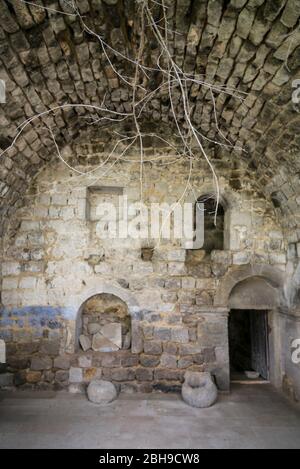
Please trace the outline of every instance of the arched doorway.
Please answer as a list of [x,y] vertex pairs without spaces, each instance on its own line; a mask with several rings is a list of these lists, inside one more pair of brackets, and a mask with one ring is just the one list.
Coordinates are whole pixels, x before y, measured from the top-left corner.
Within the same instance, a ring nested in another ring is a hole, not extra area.
[[271,336],[272,332],[273,313],[279,305],[279,295],[278,290],[265,279],[258,276],[254,276],[240,282],[232,289],[229,299],[229,306],[230,310],[229,319],[229,353],[231,381],[269,381],[274,360],[272,361],[270,343],[273,340]]

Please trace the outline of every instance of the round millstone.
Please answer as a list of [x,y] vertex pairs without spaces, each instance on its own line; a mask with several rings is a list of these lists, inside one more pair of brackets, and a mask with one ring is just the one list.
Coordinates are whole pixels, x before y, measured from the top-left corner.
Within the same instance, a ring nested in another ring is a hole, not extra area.
[[117,391],[114,385],[110,382],[102,380],[95,380],[90,383],[87,389],[88,399],[95,404],[104,405],[108,404],[117,398]]

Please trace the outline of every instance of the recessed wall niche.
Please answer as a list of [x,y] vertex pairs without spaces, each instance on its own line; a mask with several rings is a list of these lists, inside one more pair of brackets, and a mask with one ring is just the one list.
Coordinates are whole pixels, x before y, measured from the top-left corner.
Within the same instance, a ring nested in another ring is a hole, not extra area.
[[81,348],[85,351],[92,350],[96,352],[116,352],[122,349],[130,349],[131,343],[131,320],[126,303],[116,296],[109,294],[101,294],[93,297],[88,300],[83,307],[81,324],[82,328],[79,340]]
[[[100,220],[106,220],[101,225],[101,232],[105,231],[114,230],[115,223],[119,216],[119,197],[123,196],[124,190],[122,187],[114,186],[92,186],[87,189],[87,197],[86,218],[90,225],[91,233],[91,238],[99,238],[97,231],[99,228],[98,224]],[[111,209],[108,207],[111,206]]]

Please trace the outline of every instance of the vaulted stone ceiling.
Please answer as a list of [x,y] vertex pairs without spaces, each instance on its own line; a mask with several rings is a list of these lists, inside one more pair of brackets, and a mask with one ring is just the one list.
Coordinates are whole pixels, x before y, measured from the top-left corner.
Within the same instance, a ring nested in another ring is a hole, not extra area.
[[[294,242],[300,239],[300,109],[292,102],[293,82],[300,77],[300,0],[165,0],[172,32],[170,36],[171,48],[177,63],[188,73],[202,75],[208,82],[235,88],[248,94],[244,102],[223,94],[215,96],[219,125],[224,135],[237,145],[243,145],[247,152],[221,151],[219,146],[208,145],[209,157],[218,160],[224,158],[235,169],[243,159],[255,185],[286,215],[281,218],[284,226],[289,228],[289,240]],[[83,31],[79,18],[54,12],[58,10],[68,13],[68,8],[65,1],[32,0],[31,4],[17,0],[0,0],[0,78],[6,81],[8,102],[0,105],[0,146],[3,151],[8,147],[17,133],[17,126],[32,116],[60,105],[80,103],[99,105],[104,101],[111,109],[129,113],[131,100],[130,91],[124,87],[110,66],[96,38]],[[46,126],[52,129],[60,146],[78,141],[86,126],[83,109],[73,108],[47,115],[43,120],[43,125],[29,125],[18,139],[14,148],[1,156],[0,177],[0,188],[2,220],[7,220],[15,208],[22,204],[22,196],[33,176],[56,155]],[[136,14],[137,0],[75,0],[90,29],[102,35],[106,42],[122,53],[134,57],[140,40]],[[206,137],[218,138],[213,105],[205,88],[191,87],[189,91],[192,107],[193,121]],[[171,126],[170,102],[166,96],[160,95],[147,106],[146,120],[159,128],[162,122]],[[158,52],[156,41],[148,37],[146,59],[149,66],[156,61]],[[127,65],[119,55],[111,57],[117,68],[132,76]],[[155,88],[159,83],[159,73],[149,73],[147,86]],[[180,118],[182,104],[178,98],[178,114]],[[34,5],[47,6],[47,11]],[[157,19],[161,13],[157,7]]]

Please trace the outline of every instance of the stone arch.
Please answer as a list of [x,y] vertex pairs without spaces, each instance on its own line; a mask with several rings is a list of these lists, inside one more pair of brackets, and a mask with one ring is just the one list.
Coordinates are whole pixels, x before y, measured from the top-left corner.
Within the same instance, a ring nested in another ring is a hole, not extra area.
[[264,280],[272,289],[279,289],[279,302],[283,302],[283,294],[284,276],[282,272],[271,266],[263,264],[261,265],[248,265],[232,269],[227,274],[221,283],[216,293],[214,301],[214,306],[219,307],[229,307],[230,300],[230,296],[236,286],[247,279],[259,278]]
[[139,305],[135,298],[130,291],[121,287],[113,282],[109,282],[96,279],[93,279],[78,295],[74,295],[70,302],[68,306],[75,312],[74,319],[77,319],[78,315],[83,304],[89,299],[94,296],[106,293],[106,294],[110,294],[118,297],[127,304],[129,313],[133,318],[140,310]]
[[[70,299],[66,306],[68,313],[68,322],[64,350],[69,353],[74,353],[78,340],[78,335],[80,328],[80,320],[83,308],[86,302],[92,297],[103,294],[111,294],[121,299],[128,306],[128,312],[131,317],[131,327],[132,331],[136,330],[137,326],[137,317],[140,311],[140,306],[130,291],[121,287],[114,282],[109,282],[96,279],[92,279],[89,283],[78,295],[73,295]],[[138,338],[133,332],[132,336],[132,350],[136,350],[136,342]]]
[[[229,210],[235,206],[236,206],[238,202],[238,198],[237,194],[230,190],[226,187],[220,187],[220,201],[225,211]],[[187,201],[192,203],[200,198],[209,194],[213,196],[216,194],[216,189],[210,181],[207,181],[200,185],[198,191],[197,189],[193,191],[193,194],[190,194]]]
[[291,308],[299,308],[300,306],[300,261],[292,277],[286,280],[285,287],[288,304]]
[[257,276],[252,276],[236,284],[230,294],[228,306],[231,310],[234,309],[274,310],[280,305],[280,301],[278,289],[271,285],[265,278]]
[[[239,203],[238,195],[226,187],[220,187],[220,203],[224,211],[224,250],[230,249],[230,235],[231,231],[230,226],[230,216],[231,212],[234,207],[238,207]],[[216,193],[216,189],[210,181],[205,181],[198,190],[195,190],[192,195],[188,198],[188,202],[194,204],[195,200],[199,200],[203,197],[210,195],[214,197]]]
[[[81,350],[82,347],[84,351],[91,350],[93,342],[99,344],[96,346],[104,348],[104,351],[111,352],[121,350],[124,348],[129,349],[129,338],[131,347],[131,330],[132,318],[129,313],[127,304],[119,297],[112,294],[102,293],[91,297],[82,305],[78,318],[76,328],[76,339],[75,348]],[[82,342],[79,340],[82,334]],[[101,332],[101,336],[99,336],[98,332]]]

